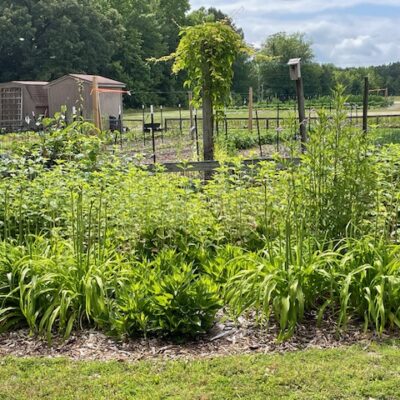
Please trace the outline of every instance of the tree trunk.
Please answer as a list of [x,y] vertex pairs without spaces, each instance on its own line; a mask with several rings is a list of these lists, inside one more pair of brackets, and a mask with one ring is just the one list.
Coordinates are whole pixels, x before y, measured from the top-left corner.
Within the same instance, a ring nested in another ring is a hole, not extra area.
[[213,160],[214,158],[213,131],[213,110],[211,96],[205,93],[203,95],[203,150],[204,160]]
[[211,92],[211,77],[209,72],[208,65],[204,65],[204,79],[202,91],[203,111],[203,150],[204,160],[213,160],[214,158],[213,126],[213,108]]

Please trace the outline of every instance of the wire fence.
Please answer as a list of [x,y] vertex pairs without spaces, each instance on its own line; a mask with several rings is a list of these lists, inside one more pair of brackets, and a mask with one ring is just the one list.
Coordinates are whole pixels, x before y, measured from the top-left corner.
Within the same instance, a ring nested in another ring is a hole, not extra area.
[[[194,115],[193,119],[184,117],[159,119],[153,126],[147,122],[146,118],[124,118],[123,123],[123,129],[111,129],[106,132],[106,139],[103,145],[103,151],[117,153],[130,158],[140,164],[148,165],[157,163],[202,162],[202,119]],[[263,116],[254,118],[252,130],[249,126],[249,118],[224,116],[215,119],[214,128],[215,142],[227,146],[226,150],[236,151],[246,159],[265,159],[277,153],[286,158],[295,147],[301,145],[296,129],[297,123],[295,119],[284,116],[267,117]],[[0,135],[0,156],[4,156],[14,148],[24,143],[39,143],[45,139],[47,133],[43,131],[37,132],[21,132]],[[383,114],[368,116],[369,125],[382,130],[389,129],[400,129],[400,114]],[[361,128],[362,124],[362,115],[348,115],[348,123]],[[310,114],[307,119],[308,130],[312,130],[318,122],[318,117]]]

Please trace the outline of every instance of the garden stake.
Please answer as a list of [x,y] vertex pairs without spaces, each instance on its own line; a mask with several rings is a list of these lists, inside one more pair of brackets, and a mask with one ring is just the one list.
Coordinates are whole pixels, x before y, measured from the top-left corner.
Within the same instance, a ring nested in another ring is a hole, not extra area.
[[150,106],[151,120],[151,128],[152,140],[153,158],[153,162],[156,163],[156,148],[155,141],[154,124],[154,110],[153,105]]
[[260,156],[263,157],[262,143],[261,140],[260,128],[258,114],[258,109],[255,110],[256,114],[256,121],[257,127],[258,141],[260,153]]

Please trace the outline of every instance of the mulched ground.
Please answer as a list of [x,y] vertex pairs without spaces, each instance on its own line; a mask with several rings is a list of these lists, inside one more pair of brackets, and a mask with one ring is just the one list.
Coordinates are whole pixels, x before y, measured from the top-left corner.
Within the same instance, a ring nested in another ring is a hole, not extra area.
[[371,343],[391,339],[400,339],[400,333],[396,332],[379,337],[371,332],[364,333],[360,324],[350,323],[345,331],[338,330],[336,325],[333,321],[325,320],[320,328],[316,327],[315,321],[311,318],[298,326],[295,335],[289,340],[282,343],[277,342],[277,334],[278,330],[276,326],[270,326],[268,330],[259,328],[253,321],[241,318],[237,324],[230,321],[216,324],[210,332],[193,340],[178,344],[172,340],[156,338],[140,339],[130,339],[119,341],[109,337],[100,332],[92,330],[76,332],[69,339],[63,342],[59,337],[54,339],[50,347],[45,340],[29,335],[28,330],[20,330],[0,335],[0,356],[29,357],[33,356],[46,357],[65,357],[75,360],[100,360],[135,361],[149,359],[179,359],[210,358],[218,356],[241,354],[267,353],[276,352],[280,353],[308,349],[322,349],[359,344],[367,349]]

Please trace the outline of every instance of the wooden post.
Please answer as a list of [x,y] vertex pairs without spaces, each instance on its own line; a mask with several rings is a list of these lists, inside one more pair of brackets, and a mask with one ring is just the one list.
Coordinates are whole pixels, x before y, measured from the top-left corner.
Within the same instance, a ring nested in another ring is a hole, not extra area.
[[249,89],[249,94],[248,109],[249,113],[248,124],[248,128],[251,133],[253,129],[253,89],[251,86]]
[[92,95],[92,114],[93,124],[94,124],[96,128],[100,129],[100,124],[99,105],[99,101],[98,84],[98,80],[97,76],[93,76]]
[[[120,146],[122,150],[123,142],[122,138],[123,128],[123,113],[122,108],[123,107],[119,106],[118,127],[118,130],[120,134]],[[121,105],[122,103],[122,99],[121,100]],[[122,95],[120,96],[122,97]]]
[[[189,113],[190,123],[189,132],[192,132],[192,129],[194,125],[193,112],[193,107],[192,103],[193,99],[193,95],[192,91],[189,91],[188,94],[189,109]],[[193,137],[192,138],[193,140]]]
[[368,130],[368,110],[369,90],[369,82],[368,77],[364,77],[364,87],[363,106],[363,130],[364,134],[366,134]]
[[303,82],[301,74],[301,58],[294,58],[290,59],[288,63],[289,67],[290,78],[296,82],[296,91],[298,107],[299,122],[300,128],[301,146],[301,150],[303,154],[306,150],[307,136],[307,123],[305,111],[305,103]]
[[296,89],[298,104],[298,110],[300,127],[301,147],[301,151],[304,153],[306,149],[307,137],[307,124],[305,112],[305,103],[304,94],[303,81],[301,77],[296,80]]
[[213,160],[214,158],[213,131],[213,114],[212,116],[213,109],[211,95],[210,97],[208,94],[204,96],[203,103],[203,152],[204,160]]
[[144,147],[146,144],[146,140],[145,123],[145,106],[143,103],[142,108],[142,125],[143,137],[143,141]]
[[226,110],[225,108],[224,119],[225,135],[226,140],[228,137],[228,122],[227,117]]
[[199,145],[198,128],[198,123],[197,114],[197,110],[194,110],[194,121],[195,133],[196,145],[197,161],[200,161],[200,152]]
[[180,133],[182,136],[182,113],[181,104],[179,104],[179,121]]
[[160,109],[160,121],[161,137],[161,142],[164,143],[164,135],[163,131],[164,133],[163,124],[163,107],[161,104]]
[[[213,115],[212,82],[212,78],[211,74],[210,67],[207,62],[204,62],[202,66],[203,83],[202,84],[202,99],[203,117],[202,115],[203,123],[203,156],[205,161],[212,160],[214,159],[214,146],[213,123]],[[204,180],[206,181],[212,179],[213,171],[208,171],[204,173]]]
[[258,115],[258,111],[256,108],[256,121],[257,127],[258,141],[260,153],[260,157],[263,157],[263,152],[262,148],[261,135],[259,121]]
[[[213,106],[211,94],[211,78],[207,64],[206,67],[206,71],[204,74],[206,78],[203,84],[203,89],[202,93],[203,99],[203,103],[202,107],[203,111],[203,156],[206,161],[214,159],[213,122]],[[212,174],[206,174],[206,180],[210,178]]]
[[280,126],[280,106],[278,102],[277,104],[276,125],[277,128],[281,127]]
[[353,125],[353,106],[351,102],[349,106],[350,108],[350,124]]
[[150,106],[151,120],[151,126],[152,140],[153,158],[153,162],[156,163],[156,150],[155,141],[154,124],[154,110],[153,105]]

